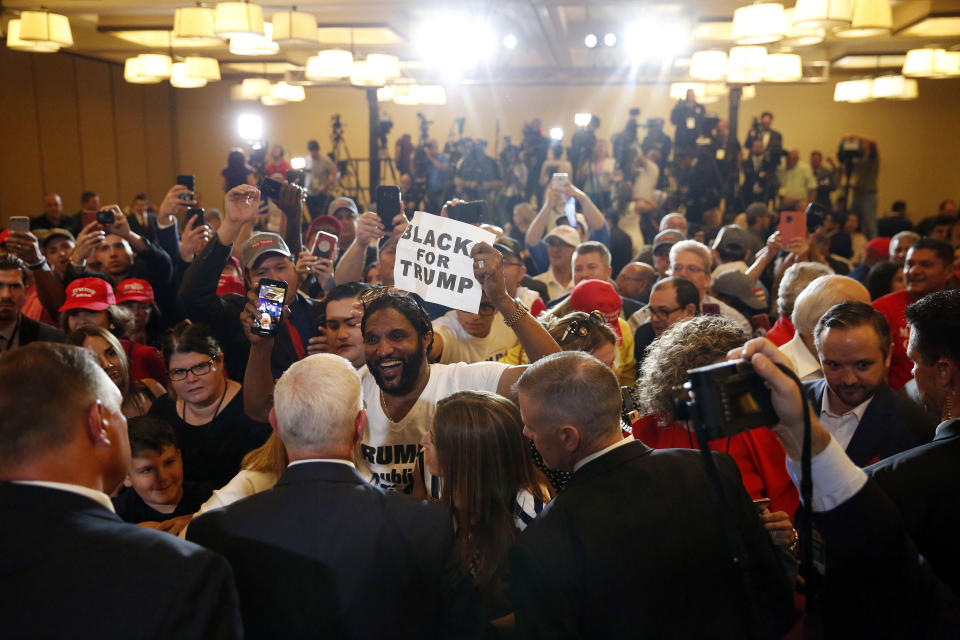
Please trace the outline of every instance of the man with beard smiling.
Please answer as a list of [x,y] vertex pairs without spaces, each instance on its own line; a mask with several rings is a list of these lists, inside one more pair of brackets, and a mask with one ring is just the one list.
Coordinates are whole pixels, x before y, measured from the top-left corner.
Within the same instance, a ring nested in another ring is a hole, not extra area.
[[[367,366],[360,371],[368,424],[361,442],[361,456],[372,474],[373,484],[409,493],[412,489],[415,464],[422,436],[431,428],[437,401],[460,390],[484,390],[513,398],[513,385],[526,368],[493,362],[445,364],[428,364],[427,358],[434,339],[433,326],[427,314],[414,298],[396,290],[380,287],[363,296],[364,314],[361,326]],[[484,243],[473,246],[474,274],[481,284],[485,299],[512,329],[532,361],[559,350],[553,339],[530,314],[523,303],[511,297],[506,291],[500,253]]]
[[862,467],[929,441],[933,436],[937,421],[901,393],[894,392],[885,381],[891,357],[891,343],[889,327],[881,314],[866,303],[851,301],[837,304],[821,317],[814,332],[814,340],[825,378],[805,383],[806,394],[824,427],[830,432],[854,463]]

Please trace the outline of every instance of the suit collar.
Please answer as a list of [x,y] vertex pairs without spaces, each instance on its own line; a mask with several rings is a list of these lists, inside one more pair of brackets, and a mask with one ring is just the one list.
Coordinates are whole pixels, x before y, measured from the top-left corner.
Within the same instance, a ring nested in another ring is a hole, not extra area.
[[318,461],[310,461],[287,467],[278,481],[276,485],[318,482],[338,482],[352,484],[366,484],[365,480],[355,467],[334,462]]
[[951,421],[945,421],[938,425],[934,439],[934,441],[943,440],[955,437],[960,436],[960,419],[955,419]]
[[846,449],[847,455],[859,465],[868,463],[870,459],[878,450],[882,449],[882,443],[890,438],[890,432],[886,427],[891,426],[891,417],[898,416],[895,394],[891,387],[884,382],[878,389],[868,404]]
[[616,447],[606,453],[590,461],[576,471],[568,484],[568,487],[587,481],[592,478],[603,474],[627,462],[650,454],[653,450],[640,441],[636,440]]
[[42,485],[13,482],[0,483],[0,508],[5,507],[24,512],[36,511],[51,512],[58,511],[62,512],[67,511],[76,512],[95,517],[121,522],[118,516],[104,505],[93,498],[77,492]]

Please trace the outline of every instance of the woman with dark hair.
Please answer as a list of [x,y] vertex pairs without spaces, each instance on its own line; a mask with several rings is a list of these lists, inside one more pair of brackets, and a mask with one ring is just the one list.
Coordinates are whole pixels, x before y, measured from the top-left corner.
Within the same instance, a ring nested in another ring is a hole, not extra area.
[[890,293],[904,289],[903,266],[891,261],[883,261],[873,266],[868,273],[865,283],[870,295],[871,300],[876,300],[881,297]]
[[256,186],[255,172],[247,163],[245,155],[241,149],[235,148],[228,153],[227,166],[221,171],[221,183],[224,193],[241,184],[247,184]]
[[523,425],[518,407],[506,398],[489,392],[463,391],[451,395],[438,402],[432,429],[422,439],[424,465],[430,474],[442,478],[438,499],[452,511],[460,545],[460,563],[471,574],[477,586],[490,621],[512,628],[512,606],[507,593],[507,555],[515,538],[539,513],[551,497],[546,480],[535,467],[523,434]]
[[65,343],[83,347],[95,355],[104,370],[121,392],[123,397],[122,410],[127,418],[145,416],[156,399],[166,394],[165,388],[153,379],[131,380],[128,361],[122,346],[115,336],[105,328],[92,325],[82,325],[67,336]]
[[227,377],[220,346],[204,325],[181,323],[170,330],[162,354],[169,370],[170,385],[173,395],[160,398],[153,404],[149,415],[161,418],[173,426],[182,452],[185,478],[223,486],[240,470],[243,457],[266,441],[271,431],[262,410],[245,410],[243,385]]

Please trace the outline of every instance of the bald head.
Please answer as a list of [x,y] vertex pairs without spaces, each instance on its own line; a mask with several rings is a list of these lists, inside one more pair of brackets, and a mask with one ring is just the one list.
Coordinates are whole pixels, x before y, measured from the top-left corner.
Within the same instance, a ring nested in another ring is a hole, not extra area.
[[53,193],[48,193],[43,198],[43,211],[45,216],[52,219],[58,218],[62,212],[62,200],[59,194]]
[[805,288],[796,299],[792,316],[792,321],[797,331],[804,340],[808,339],[812,341],[815,328],[818,321],[829,309],[839,303],[852,301],[870,304],[871,300],[868,290],[859,282],[846,276],[832,275],[827,275],[816,278]]
[[645,293],[649,292],[659,275],[655,269],[649,264],[638,262],[633,262],[625,265],[617,277],[616,282],[617,287],[621,296],[636,299],[641,298]]
[[686,237],[688,234],[688,226],[685,217],[679,213],[670,213],[662,218],[660,225],[659,231],[664,231],[669,229],[673,229],[681,232]]

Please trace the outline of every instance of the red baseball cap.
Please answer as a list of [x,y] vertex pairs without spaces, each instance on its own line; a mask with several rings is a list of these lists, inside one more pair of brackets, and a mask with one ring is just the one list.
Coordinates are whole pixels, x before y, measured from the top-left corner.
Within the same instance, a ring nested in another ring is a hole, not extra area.
[[218,296],[222,296],[228,293],[234,293],[242,295],[246,295],[246,290],[243,281],[234,275],[226,274],[221,274],[218,282],[217,293]]
[[870,257],[874,257],[886,259],[889,258],[889,248],[891,240],[890,238],[878,237],[869,241],[866,248],[866,252]]
[[570,295],[570,302],[572,310],[590,313],[595,310],[600,312],[604,317],[607,323],[614,331],[621,341],[622,335],[619,323],[619,318],[622,307],[622,300],[612,285],[607,281],[595,279],[581,281],[576,285]]
[[117,286],[116,296],[118,304],[129,301],[152,303],[155,301],[153,288],[147,281],[142,279],[131,278],[123,281]]
[[59,310],[61,312],[77,309],[82,309],[96,311],[101,311],[117,303],[113,289],[109,282],[99,278],[88,277],[74,280],[66,287],[66,300]]

